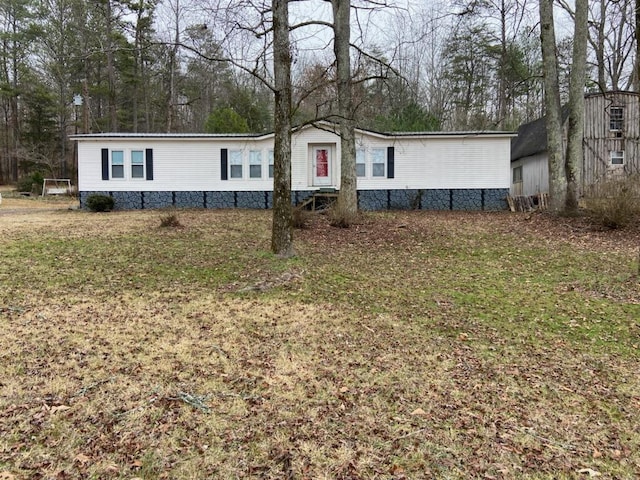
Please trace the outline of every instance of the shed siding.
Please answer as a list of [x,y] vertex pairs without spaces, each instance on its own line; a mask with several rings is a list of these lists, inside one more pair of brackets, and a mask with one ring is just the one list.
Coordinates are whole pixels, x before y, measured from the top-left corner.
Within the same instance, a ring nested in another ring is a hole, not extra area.
[[521,191],[517,191],[512,183],[511,194],[516,195],[532,196],[542,192],[548,192],[549,188],[547,157],[546,153],[539,154],[525,157],[516,161],[512,162],[511,167],[512,170],[522,165],[522,184]]

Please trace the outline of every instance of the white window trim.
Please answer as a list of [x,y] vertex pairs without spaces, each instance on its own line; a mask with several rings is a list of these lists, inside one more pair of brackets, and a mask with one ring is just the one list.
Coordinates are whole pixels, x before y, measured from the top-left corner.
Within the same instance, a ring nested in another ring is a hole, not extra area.
[[[245,157],[243,150],[233,150],[229,149],[228,152],[228,179],[232,181],[241,181],[245,179],[245,161],[244,157]],[[232,176],[232,166],[238,166],[238,164],[241,168],[241,176],[237,177]],[[232,163],[232,158],[236,154],[240,154],[240,163]]]
[[[146,166],[145,149],[137,148],[132,148],[128,151],[129,165],[129,169],[128,171],[130,175],[130,180],[135,181],[139,181],[146,180],[147,172]],[[133,158],[133,152],[141,152],[142,156],[142,163],[137,165],[142,165],[142,172],[143,172],[141,177],[133,177],[133,165],[134,167]],[[125,164],[126,162],[126,157],[125,158]]]
[[[114,149],[109,149],[109,181],[127,181],[127,167],[126,154],[125,156],[126,150],[124,149]],[[113,154],[116,152],[120,152],[122,155],[122,161],[123,177],[114,177],[113,172],[113,167],[114,165],[113,160]]]
[[[357,148],[356,151],[356,173],[357,171],[357,166],[360,165],[364,165],[364,169],[365,169],[364,175],[360,176],[356,175],[358,179],[359,178],[366,179],[367,177],[368,179],[367,174],[369,170],[367,167],[367,153],[365,148]],[[362,152],[362,158],[363,162],[357,162],[358,156],[358,151]]]
[[[249,151],[248,169],[248,174],[249,180],[255,181],[264,179],[264,164],[263,151],[258,149]],[[260,165],[260,176],[255,176],[255,177],[251,175],[251,167],[256,165]],[[260,163],[254,163],[253,158],[254,154],[259,154]]]
[[[609,152],[610,154],[610,166],[615,167],[621,167],[625,165],[625,152],[623,151],[613,151],[613,150]],[[613,162],[614,158],[616,159],[620,159],[623,161],[620,163],[615,163]],[[620,155],[615,155],[617,154],[622,154]]]
[[[267,178],[272,179],[274,178],[275,168],[275,161],[274,150],[272,149],[268,149],[267,152]],[[269,172],[273,166],[273,174]]]
[[[620,106],[612,106],[611,108],[610,106],[609,117],[609,131],[614,132],[620,132],[623,130],[624,126],[624,107]],[[620,128],[611,128],[611,124],[613,120],[612,115],[613,109],[621,111],[621,117],[616,119],[616,122],[620,121],[621,125]]]
[[[386,147],[371,147],[369,151],[369,156],[370,174],[369,178],[374,179],[386,179],[388,170],[387,159],[387,151]],[[374,175],[374,165],[380,165],[381,163],[383,166],[383,175]],[[378,151],[382,151],[382,162],[374,162],[374,151]]]

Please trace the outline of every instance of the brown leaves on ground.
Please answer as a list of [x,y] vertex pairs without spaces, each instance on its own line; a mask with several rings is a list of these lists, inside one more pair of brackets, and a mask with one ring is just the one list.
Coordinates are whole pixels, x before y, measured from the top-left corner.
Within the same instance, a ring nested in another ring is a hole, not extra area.
[[[533,215],[406,212],[371,214],[349,229],[331,228],[322,216],[314,217],[308,229],[295,233],[299,257],[282,263],[263,252],[268,239],[269,212],[180,212],[184,230],[158,230],[158,213],[135,212],[101,216],[81,213],[36,215],[3,226],[4,263],[0,278],[11,283],[12,297],[0,292],[0,479],[161,478],[361,479],[480,478],[634,478],[640,476],[640,381],[633,317],[637,319],[632,280],[608,275],[625,267],[638,248],[638,230],[600,233],[580,220]],[[138,273],[157,276],[151,284],[113,273],[106,288],[88,271],[81,271],[85,284],[69,290],[66,283],[84,263],[83,254],[67,251],[63,242],[91,239],[95,271],[111,273],[118,254]],[[69,256],[64,276],[45,283],[17,280],[47,266],[32,250],[19,263],[11,260],[44,236],[52,255]],[[188,270],[228,266],[231,272],[203,283]],[[147,269],[145,261],[163,264],[162,275]],[[154,259],[146,250],[176,249]],[[623,295],[611,299],[602,292],[622,289]],[[135,249],[123,248],[129,237],[135,238]]]

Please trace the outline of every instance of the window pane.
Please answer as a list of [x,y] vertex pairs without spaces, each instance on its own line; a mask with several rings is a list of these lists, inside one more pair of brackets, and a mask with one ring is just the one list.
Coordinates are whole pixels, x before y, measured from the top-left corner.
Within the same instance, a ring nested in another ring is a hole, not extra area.
[[132,151],[131,154],[131,163],[134,165],[143,165],[144,163],[144,158],[143,151]]
[[132,178],[144,178],[144,166],[142,165],[132,165]]
[[384,164],[373,164],[372,167],[372,176],[375,177],[384,177],[385,173],[385,168]]
[[230,168],[230,177],[233,178],[242,178],[242,165],[231,165]]
[[269,178],[274,178],[274,167],[273,165],[269,165]]
[[250,177],[251,178],[261,178],[262,176],[261,169],[261,165],[250,165],[250,171],[249,169]]
[[366,171],[365,164],[361,163],[357,163],[356,166],[356,171],[357,177],[365,177],[366,175]]
[[113,165],[112,168],[112,178],[124,178],[124,166],[122,165]]

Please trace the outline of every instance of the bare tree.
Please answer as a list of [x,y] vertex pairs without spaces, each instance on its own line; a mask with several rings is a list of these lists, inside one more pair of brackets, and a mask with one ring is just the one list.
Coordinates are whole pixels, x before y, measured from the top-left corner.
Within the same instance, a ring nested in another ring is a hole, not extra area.
[[356,146],[355,141],[355,123],[352,96],[352,82],[350,48],[350,18],[351,2],[347,0],[331,0],[333,12],[334,50],[336,59],[337,81],[339,128],[341,140],[341,180],[338,201],[340,216],[340,223],[346,226],[351,223],[357,212]]
[[291,256],[293,251],[291,188],[291,103],[292,93],[291,70],[291,50],[289,36],[289,25],[288,0],[273,0],[272,6],[273,24],[273,53],[275,113],[274,118],[275,131],[274,146],[274,180],[271,248],[273,253],[286,257]]
[[569,119],[567,142],[567,151],[563,151],[562,130],[562,117],[558,76],[558,63],[553,10],[553,0],[540,0],[540,22],[545,91],[547,145],[549,169],[550,208],[555,214],[577,209],[578,190],[580,181],[580,164],[582,160],[582,150],[584,115],[584,87],[585,81],[588,7],[587,0],[576,0],[573,53],[570,78]]

